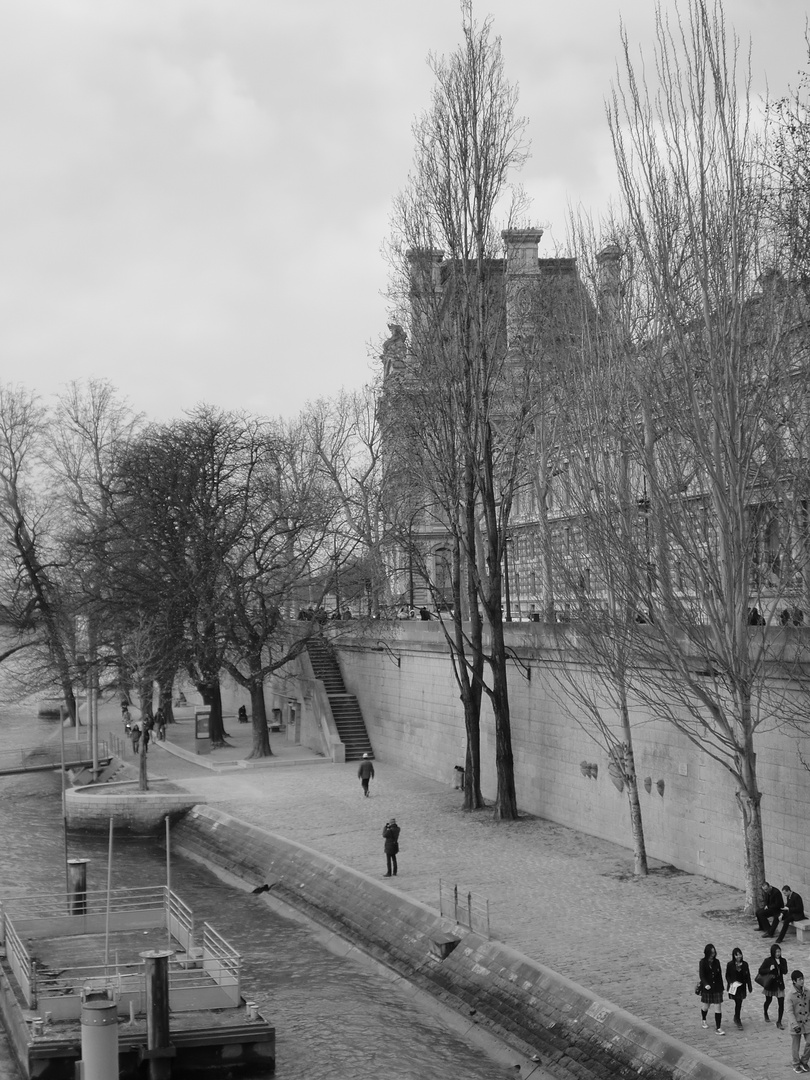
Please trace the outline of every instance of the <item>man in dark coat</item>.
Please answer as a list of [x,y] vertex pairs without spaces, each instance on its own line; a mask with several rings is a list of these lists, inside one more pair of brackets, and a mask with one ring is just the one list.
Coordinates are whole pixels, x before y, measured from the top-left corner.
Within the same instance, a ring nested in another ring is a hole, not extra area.
[[374,777],[374,770],[373,765],[369,757],[368,753],[364,753],[358,769],[358,777],[360,778],[364,796],[369,797],[369,780]]
[[755,911],[759,929],[763,933],[770,935],[770,921],[778,917],[783,905],[783,898],[780,890],[765,881],[762,888],[762,906]]
[[387,862],[387,871],[385,876],[397,876],[397,869],[398,839],[400,832],[400,828],[396,822],[396,819],[392,817],[385,825],[382,834],[385,840],[384,848]]
[[[784,938],[788,928],[791,923],[803,920],[805,917],[802,897],[786,885],[782,890],[784,901],[781,915],[782,927],[776,942],[780,943]],[[770,936],[775,934],[778,918],[774,918],[770,931]]]

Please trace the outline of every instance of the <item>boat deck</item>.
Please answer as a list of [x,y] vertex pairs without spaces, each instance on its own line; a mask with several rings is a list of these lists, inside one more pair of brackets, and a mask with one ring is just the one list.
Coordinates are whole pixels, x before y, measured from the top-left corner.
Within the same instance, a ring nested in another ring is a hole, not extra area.
[[141,1076],[147,1033],[146,961],[140,954],[173,951],[168,959],[170,1044],[174,1047],[173,1076],[268,1075],[274,1071],[275,1031],[241,996],[241,958],[207,922],[198,928],[188,907],[166,887],[120,891],[99,897],[89,893],[54,903],[53,897],[5,901],[2,906],[2,942],[6,949],[0,954],[0,1006],[4,1025],[24,1076],[41,1080],[74,1080],[74,1063],[81,1058],[81,1014],[84,1001],[103,999],[117,1005],[120,1077]]

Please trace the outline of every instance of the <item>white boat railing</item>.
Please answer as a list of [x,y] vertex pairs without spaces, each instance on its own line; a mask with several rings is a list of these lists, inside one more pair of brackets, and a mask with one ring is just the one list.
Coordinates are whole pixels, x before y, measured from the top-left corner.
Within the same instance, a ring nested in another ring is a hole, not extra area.
[[[52,894],[6,900],[0,907],[0,924],[9,963],[19,987],[24,1006],[50,1012],[54,1020],[79,1017],[83,997],[88,991],[103,992],[118,1005],[119,1015],[127,1015],[131,1007],[138,1013],[143,1013],[146,1003],[145,965],[142,959],[120,963],[117,948],[112,962],[100,940],[108,938],[107,931],[169,928],[170,948],[176,943],[178,953],[169,960],[169,987],[170,1007],[177,1012],[238,1006],[241,1000],[241,955],[216,931],[205,922],[200,945],[195,945],[193,914],[189,906],[165,886],[111,890],[107,912],[107,891],[96,891],[78,895]],[[79,934],[87,936],[86,955],[96,963],[69,966],[56,971],[33,959],[31,944],[42,938],[68,938]],[[68,900],[74,905],[74,914],[65,910]],[[75,904],[79,903],[86,909],[75,914]],[[93,949],[92,935],[97,935],[97,950]]]

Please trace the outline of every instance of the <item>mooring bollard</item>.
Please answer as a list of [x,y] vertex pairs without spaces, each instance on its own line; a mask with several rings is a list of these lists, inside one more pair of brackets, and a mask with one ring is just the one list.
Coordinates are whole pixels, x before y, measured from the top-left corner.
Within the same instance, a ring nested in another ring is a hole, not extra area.
[[171,1059],[175,1052],[169,1043],[170,1036],[169,1025],[169,980],[168,961],[174,954],[173,950],[147,950],[139,954],[145,962],[146,974],[147,1050],[141,1052],[141,1058],[149,1062],[149,1080],[169,1080],[171,1073]]
[[81,1074],[82,1080],[110,1080],[119,1076],[118,1043],[118,1020],[116,1003],[98,999],[83,1002],[81,1012]]
[[70,915],[82,915],[87,913],[87,865],[90,859],[68,859],[68,909]]

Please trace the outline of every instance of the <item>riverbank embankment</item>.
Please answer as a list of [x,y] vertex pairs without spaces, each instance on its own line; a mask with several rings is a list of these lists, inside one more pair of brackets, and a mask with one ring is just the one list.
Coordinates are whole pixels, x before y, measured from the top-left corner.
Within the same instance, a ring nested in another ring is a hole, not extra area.
[[[741,1074],[670,1037],[568,979],[498,941],[485,939],[389,886],[310,849],[239,820],[213,807],[200,805],[190,812],[171,832],[175,850],[240,879],[255,888],[267,885],[278,897],[359,946],[411,982],[457,1010],[475,1016],[480,1025],[557,1076],[608,1078],[738,1080]],[[438,955],[450,938],[459,942],[443,960]]]

